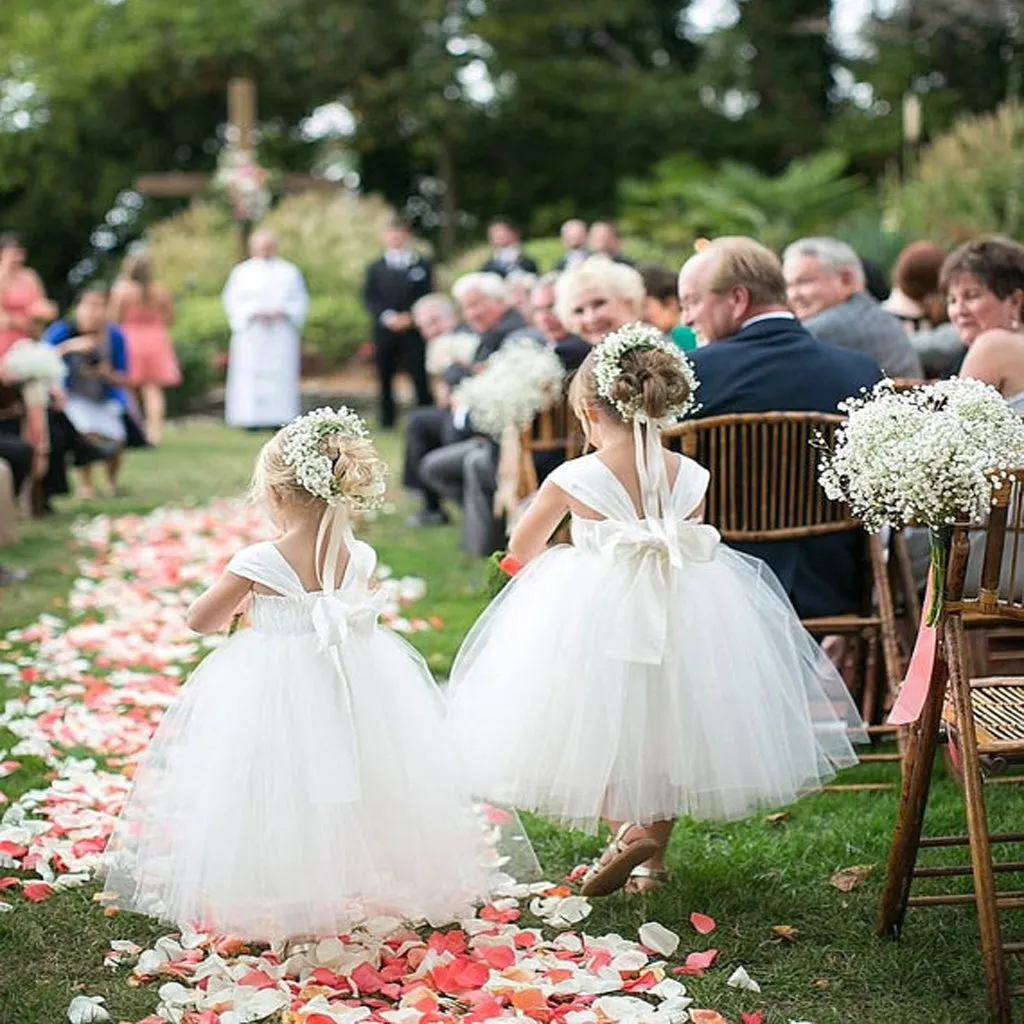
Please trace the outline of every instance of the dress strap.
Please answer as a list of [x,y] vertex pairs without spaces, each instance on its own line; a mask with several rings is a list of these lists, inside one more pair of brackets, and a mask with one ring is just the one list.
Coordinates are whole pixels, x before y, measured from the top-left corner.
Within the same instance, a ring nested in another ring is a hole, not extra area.
[[593,454],[565,461],[549,474],[547,479],[577,500],[605,518],[619,520],[631,520],[636,518],[636,512],[627,492],[611,471]]
[[254,544],[242,549],[233,556],[226,567],[233,574],[260,584],[285,596],[292,597],[301,597],[306,591],[295,571],[271,541]]

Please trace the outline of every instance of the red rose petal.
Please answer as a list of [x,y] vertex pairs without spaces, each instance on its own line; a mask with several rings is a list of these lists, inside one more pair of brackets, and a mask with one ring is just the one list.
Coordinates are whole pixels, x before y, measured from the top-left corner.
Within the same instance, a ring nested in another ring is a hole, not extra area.
[[698,912],[695,912],[690,915],[690,922],[697,932],[701,934],[709,934],[715,930],[717,925],[714,919]]

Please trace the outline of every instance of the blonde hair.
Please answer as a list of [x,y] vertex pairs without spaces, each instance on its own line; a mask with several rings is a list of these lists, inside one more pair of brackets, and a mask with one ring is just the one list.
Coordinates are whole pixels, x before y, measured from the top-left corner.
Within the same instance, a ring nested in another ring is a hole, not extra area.
[[608,399],[599,394],[596,367],[599,348],[593,348],[570,381],[568,394],[571,407],[582,424],[586,425],[585,408],[596,408],[617,422],[626,422],[616,406],[635,407],[650,420],[662,420],[670,410],[682,407],[691,395],[691,385],[680,365],[679,359],[669,352],[659,348],[632,348],[623,353],[619,362],[621,370],[611,388]]
[[751,238],[740,236],[723,236],[709,243],[699,254],[700,259],[714,259],[710,275],[709,290],[715,294],[725,294],[735,287],[743,287],[749,292],[751,306],[772,305],[785,305],[787,300],[786,286],[780,261],[774,252]]
[[122,265],[122,275],[127,279],[137,284],[141,287],[144,302],[148,302],[150,289],[152,282],[152,260],[147,250],[141,249],[129,254],[125,259]]
[[[333,480],[339,494],[355,502],[371,498],[378,493],[385,466],[371,440],[340,433],[330,433],[320,440],[320,451],[331,460]],[[303,487],[298,478],[295,465],[285,461],[285,445],[290,427],[286,426],[276,433],[262,448],[257,457],[249,490],[250,501],[269,506],[275,498],[295,508],[324,510],[328,502]]]
[[640,319],[646,294],[644,283],[640,274],[632,267],[612,260],[605,256],[595,255],[562,273],[555,284],[555,311],[557,316],[571,331],[578,332],[578,324],[573,313],[578,293],[587,288],[600,289],[631,304],[634,316]]

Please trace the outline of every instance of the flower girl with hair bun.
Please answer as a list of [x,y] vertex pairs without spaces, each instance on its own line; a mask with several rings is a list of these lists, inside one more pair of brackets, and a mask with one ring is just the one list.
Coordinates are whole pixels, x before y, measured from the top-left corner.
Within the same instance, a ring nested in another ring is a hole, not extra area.
[[[801,623],[767,565],[720,545],[718,532],[701,521],[709,473],[696,462],[662,448],[659,430],[691,409],[697,383],[687,359],[654,328],[632,323],[611,334],[587,356],[571,385],[570,400],[596,452],[564,463],[549,476],[510,539],[510,553],[525,565],[476,623],[458,655],[452,674],[449,716],[467,777],[477,794],[545,814],[568,826],[594,829],[602,818],[611,826],[613,841],[584,878],[584,895],[603,895],[622,886],[645,892],[665,880],[664,853],[675,816],[732,820],[762,806],[779,806],[820,788],[839,769],[857,762],[850,742],[867,742],[866,732],[842,680]],[[549,538],[569,512],[573,545],[547,548]]]
[[317,410],[283,428],[261,449],[252,486],[281,533],[277,540],[248,546],[232,557],[223,576],[188,609],[189,626],[204,633],[222,630],[251,595],[253,628],[233,634],[200,665],[159,725],[108,848],[108,889],[123,907],[196,929],[267,941],[337,935],[376,914],[446,923],[489,894],[494,859],[450,755],[436,686],[420,656],[398,636],[377,624],[381,595],[370,586],[377,558],[372,548],[352,536],[348,512],[381,503],[386,473],[361,420],[345,408]]

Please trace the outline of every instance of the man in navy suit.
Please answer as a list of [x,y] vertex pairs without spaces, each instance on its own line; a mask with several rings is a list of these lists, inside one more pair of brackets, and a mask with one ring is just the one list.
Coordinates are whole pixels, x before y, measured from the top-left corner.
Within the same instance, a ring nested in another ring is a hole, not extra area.
[[537,262],[522,252],[520,230],[507,218],[496,218],[488,225],[488,240],[492,248],[492,255],[481,268],[481,272],[494,273],[506,278],[512,271],[522,271],[533,274],[538,274]]
[[425,341],[415,326],[411,311],[414,304],[433,290],[431,264],[410,247],[410,232],[403,222],[396,220],[390,223],[385,232],[386,253],[367,268],[363,294],[364,302],[373,319],[372,337],[379,384],[380,422],[383,428],[393,427],[396,416],[396,405],[393,393],[393,378],[403,368],[412,379],[418,407],[433,405],[425,365]]
[[[679,283],[683,322],[694,329],[705,345],[690,354],[699,382],[697,417],[777,411],[812,411],[836,413],[839,402],[875,384],[882,377],[878,365],[865,354],[819,342],[800,324],[787,306],[785,281],[780,262],[774,253],[750,238],[724,237],[716,240],[682,266]],[[773,570],[803,618],[858,611],[862,600],[861,538],[858,532],[790,541],[732,545],[739,550],[764,560]]]

